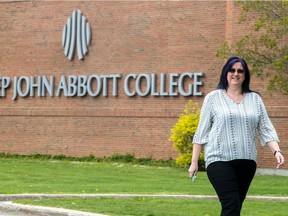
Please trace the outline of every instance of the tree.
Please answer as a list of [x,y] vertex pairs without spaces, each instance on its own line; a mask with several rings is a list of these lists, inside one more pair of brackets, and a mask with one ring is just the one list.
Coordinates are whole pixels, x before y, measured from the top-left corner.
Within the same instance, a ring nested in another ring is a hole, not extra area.
[[242,6],[243,10],[239,23],[251,21],[251,15],[256,15],[255,23],[253,23],[251,32],[245,35],[233,45],[229,46],[225,41],[217,51],[217,57],[226,58],[229,56],[234,55],[242,56],[249,63],[251,72],[261,77],[268,76],[269,78],[268,90],[277,90],[284,94],[288,94],[288,0],[276,1],[249,1],[241,0],[241,1],[236,2]]

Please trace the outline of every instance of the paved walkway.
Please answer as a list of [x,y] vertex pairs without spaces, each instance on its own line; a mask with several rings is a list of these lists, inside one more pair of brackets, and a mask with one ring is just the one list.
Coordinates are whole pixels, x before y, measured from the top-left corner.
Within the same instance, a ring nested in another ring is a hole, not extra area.
[[[203,199],[217,199],[217,196],[201,195],[177,195],[153,194],[155,195],[147,194],[12,194],[10,195],[0,195],[0,216],[104,216],[106,215],[78,211],[59,208],[46,207],[25,205],[20,204],[12,203],[13,200],[22,199],[37,199],[60,198],[93,198],[102,197],[125,198],[145,197],[156,198],[180,198]],[[288,201],[288,197],[282,197],[260,196],[247,196],[247,199],[251,200],[280,201]]]

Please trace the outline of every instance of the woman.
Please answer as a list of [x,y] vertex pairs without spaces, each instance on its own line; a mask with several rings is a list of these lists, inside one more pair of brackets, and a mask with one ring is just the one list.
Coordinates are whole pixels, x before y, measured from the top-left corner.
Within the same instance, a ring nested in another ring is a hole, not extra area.
[[260,95],[249,88],[250,80],[250,73],[247,64],[244,59],[237,57],[230,57],[224,66],[217,89],[206,95],[202,106],[199,125],[193,139],[193,152],[191,164],[189,171],[190,177],[198,172],[198,159],[203,146],[207,175],[217,194],[222,206],[221,216],[239,216],[244,201],[251,182],[254,176],[256,170],[257,144],[256,131],[259,131],[262,146],[268,145],[275,157],[277,162],[277,168],[284,164],[284,158],[278,145],[279,141],[277,134],[268,116],[264,105]]

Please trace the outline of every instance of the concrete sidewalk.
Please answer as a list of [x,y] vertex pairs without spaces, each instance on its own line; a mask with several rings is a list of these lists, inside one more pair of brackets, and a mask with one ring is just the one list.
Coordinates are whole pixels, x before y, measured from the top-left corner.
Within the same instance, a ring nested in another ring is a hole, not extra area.
[[[174,198],[207,199],[217,199],[217,196],[207,195],[189,195],[157,194],[11,194],[7,195],[0,195],[0,216],[104,216],[106,215],[93,213],[71,210],[60,208],[46,207],[26,205],[12,203],[13,200],[24,199],[41,199],[64,198],[96,198],[100,197],[121,198],[135,198],[139,197],[154,198]],[[260,196],[247,196],[247,199],[252,200],[275,201],[288,201],[288,197],[282,197]]]
[[51,216],[104,216],[106,215],[78,211],[65,209],[61,208],[45,207],[37,206],[25,205],[13,203],[9,201],[4,201],[6,202],[0,202],[0,216]]

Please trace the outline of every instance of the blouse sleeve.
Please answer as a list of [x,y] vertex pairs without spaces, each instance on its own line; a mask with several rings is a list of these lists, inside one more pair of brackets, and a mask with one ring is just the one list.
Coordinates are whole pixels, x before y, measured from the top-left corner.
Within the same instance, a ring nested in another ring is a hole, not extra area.
[[199,123],[196,131],[194,135],[192,143],[197,144],[206,144],[208,141],[209,132],[210,132],[212,124],[212,107],[211,98],[212,100],[211,94],[207,94],[204,100],[201,110]]
[[260,117],[258,125],[258,129],[260,136],[261,145],[264,146],[266,146],[267,142],[272,141],[277,141],[278,143],[280,142],[278,136],[274,127],[268,115],[264,104],[262,100],[259,95],[259,101],[258,99],[259,105],[259,111]]

